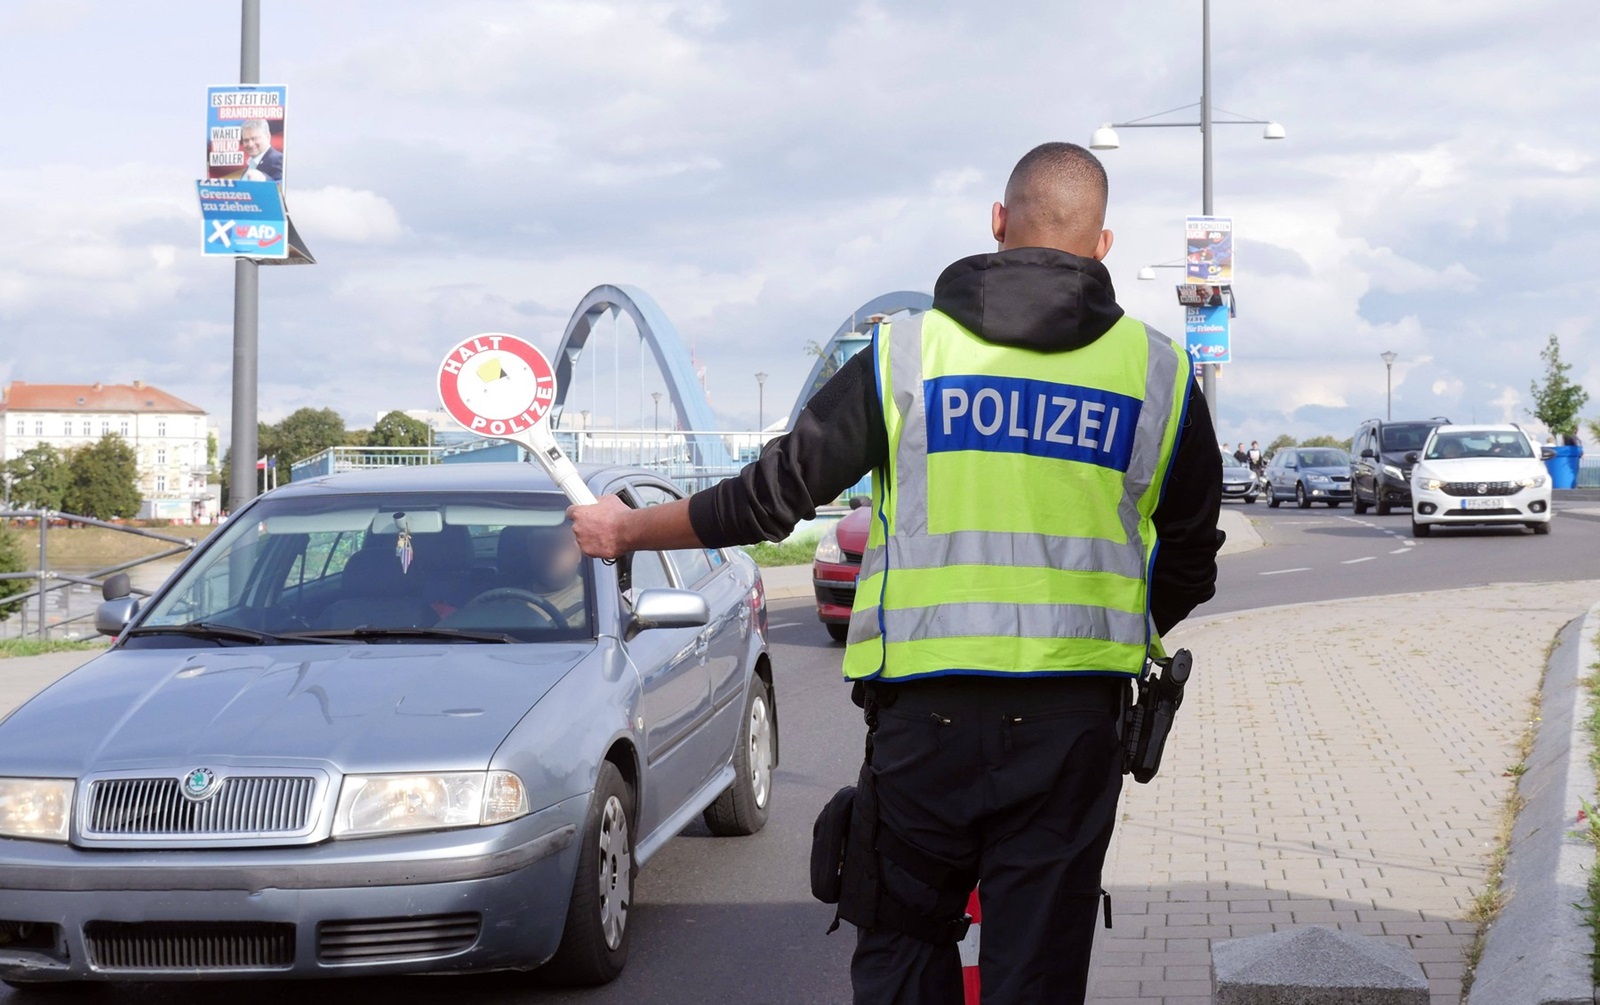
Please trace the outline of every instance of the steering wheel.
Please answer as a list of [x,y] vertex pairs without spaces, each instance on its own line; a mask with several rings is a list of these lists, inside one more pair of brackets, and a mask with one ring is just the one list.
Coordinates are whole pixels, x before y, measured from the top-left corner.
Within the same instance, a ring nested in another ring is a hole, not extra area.
[[484,592],[470,599],[466,606],[471,606],[503,599],[514,599],[524,601],[532,605],[555,625],[567,626],[566,619],[557,608],[546,599],[531,591],[513,587],[497,587]]

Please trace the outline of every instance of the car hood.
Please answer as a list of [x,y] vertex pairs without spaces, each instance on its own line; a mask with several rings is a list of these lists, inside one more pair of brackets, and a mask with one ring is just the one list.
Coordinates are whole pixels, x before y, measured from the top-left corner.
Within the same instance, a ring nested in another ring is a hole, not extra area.
[[66,676],[0,722],[0,764],[7,775],[77,777],[86,772],[212,762],[220,763],[326,764],[339,771],[482,770],[509,731],[558,680],[596,651],[593,643],[549,645],[310,645],[205,649],[114,649]]
[[840,520],[837,526],[837,534],[840,547],[846,551],[861,554],[866,550],[871,520],[871,506],[862,506],[851,511]]
[[1431,477],[1453,482],[1480,482],[1513,481],[1546,475],[1546,470],[1542,462],[1529,458],[1503,458],[1479,458],[1433,459],[1420,462],[1414,470],[1414,477]]

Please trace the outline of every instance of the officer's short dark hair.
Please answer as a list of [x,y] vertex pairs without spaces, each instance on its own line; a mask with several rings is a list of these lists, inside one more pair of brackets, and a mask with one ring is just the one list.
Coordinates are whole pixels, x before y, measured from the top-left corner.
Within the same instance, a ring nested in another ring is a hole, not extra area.
[[1022,157],[1012,171],[1005,190],[1005,205],[1015,209],[1024,204],[1037,204],[1032,207],[1051,215],[1069,207],[1084,209],[1097,208],[1099,219],[1089,222],[1097,231],[1103,222],[1108,193],[1108,180],[1103,165],[1093,153],[1081,146],[1066,142],[1047,142],[1035,147]]

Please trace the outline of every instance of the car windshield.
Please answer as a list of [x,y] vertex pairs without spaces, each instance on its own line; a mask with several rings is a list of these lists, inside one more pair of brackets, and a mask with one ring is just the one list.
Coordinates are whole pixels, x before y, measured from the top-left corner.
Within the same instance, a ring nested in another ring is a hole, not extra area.
[[1534,455],[1526,437],[1518,431],[1507,430],[1503,431],[1439,432],[1429,444],[1425,457],[1429,460],[1479,458],[1506,458],[1531,459]]
[[1248,467],[1230,454],[1224,453],[1221,455],[1222,465],[1225,468],[1238,469],[1245,469]]
[[267,497],[229,524],[133,626],[130,634],[151,639],[184,631],[191,640],[204,634],[237,642],[251,632],[267,634],[265,641],[348,639],[371,643],[387,641],[554,641],[593,637],[591,563],[582,558],[564,514],[567,499],[554,493],[503,493],[462,491]]
[[1424,423],[1401,423],[1384,425],[1380,437],[1380,448],[1384,451],[1407,451],[1420,450],[1435,425]]
[[1303,468],[1322,468],[1345,467],[1349,465],[1349,459],[1343,450],[1331,449],[1303,449],[1299,451],[1298,459],[1299,466]]

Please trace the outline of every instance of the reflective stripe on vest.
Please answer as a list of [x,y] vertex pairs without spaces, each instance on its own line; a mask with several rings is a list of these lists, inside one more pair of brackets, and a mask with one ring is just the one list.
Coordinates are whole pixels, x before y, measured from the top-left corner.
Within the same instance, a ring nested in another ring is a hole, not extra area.
[[938,311],[879,328],[872,345],[891,461],[873,476],[873,519],[850,625],[844,672],[850,678],[894,678],[951,672],[1012,673],[1139,673],[1150,650],[1161,651],[1148,614],[1148,571],[1155,552],[1154,514],[1186,407],[1191,367],[1186,353],[1161,334],[1125,317],[1088,347],[1061,353],[1042,353],[987,344]]

